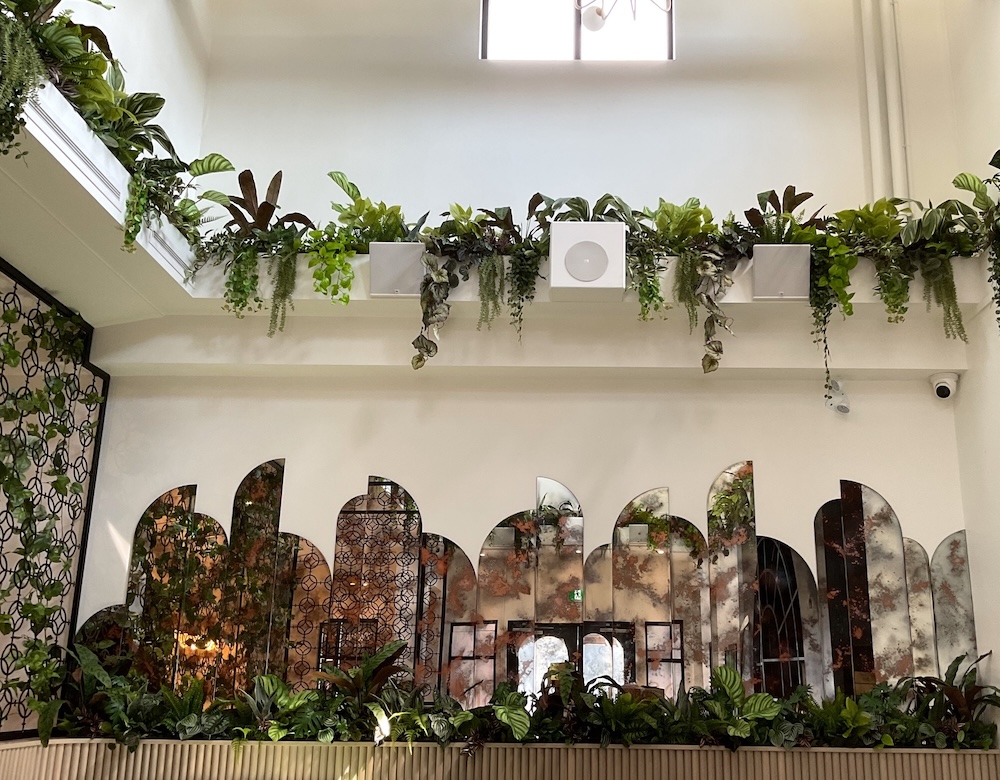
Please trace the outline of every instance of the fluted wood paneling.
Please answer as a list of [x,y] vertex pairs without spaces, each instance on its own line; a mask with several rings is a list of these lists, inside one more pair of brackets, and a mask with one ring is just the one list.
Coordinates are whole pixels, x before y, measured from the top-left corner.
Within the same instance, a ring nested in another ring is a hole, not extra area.
[[109,751],[107,741],[59,740],[44,748],[33,742],[0,743],[0,780],[613,780],[620,778],[631,780],[689,780],[800,780],[1000,780],[1000,753],[993,751],[782,749],[748,748],[733,752],[720,748],[674,747],[521,746],[487,746],[474,758],[463,757],[458,747],[439,748],[433,745],[397,745],[377,747],[363,744],[320,745],[315,743],[249,744],[237,753],[228,742],[145,741],[133,755],[120,747]]

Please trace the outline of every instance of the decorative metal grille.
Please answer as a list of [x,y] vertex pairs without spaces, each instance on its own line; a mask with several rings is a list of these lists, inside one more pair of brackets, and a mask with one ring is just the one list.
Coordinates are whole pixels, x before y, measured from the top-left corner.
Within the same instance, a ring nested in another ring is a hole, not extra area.
[[[26,646],[36,640],[50,646],[67,644],[75,620],[78,599],[77,584],[84,555],[103,416],[103,402],[109,382],[107,375],[88,362],[92,328],[4,261],[0,260],[0,473],[3,485],[0,501],[0,595],[0,622],[9,622],[9,631],[0,632],[0,679],[19,684],[27,679],[17,662]],[[28,706],[29,693],[20,685],[0,687],[0,738],[23,736],[34,728],[34,716]]]
[[333,580],[333,607],[331,617],[358,626],[364,620],[377,620],[378,647],[396,639],[407,641],[408,648],[401,658],[402,662],[412,664],[418,605],[418,573],[421,539],[421,524],[419,512],[411,497],[395,482],[375,476],[369,480],[369,493],[347,502],[338,519]]

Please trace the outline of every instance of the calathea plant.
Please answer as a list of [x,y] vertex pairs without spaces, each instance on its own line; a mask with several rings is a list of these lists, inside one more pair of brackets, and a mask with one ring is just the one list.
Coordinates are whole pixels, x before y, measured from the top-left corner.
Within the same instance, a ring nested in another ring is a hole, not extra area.
[[[65,17],[53,22],[52,17],[59,0],[0,0],[0,154],[5,155],[19,146],[15,139],[24,123],[23,112],[25,106],[49,73],[49,68],[40,51],[42,38],[50,38],[54,29],[65,31],[69,24]],[[111,58],[106,38],[98,28],[76,25],[75,29],[80,32],[80,36],[95,42]],[[98,5],[104,5],[94,0],[89,0]]]
[[213,153],[188,164],[174,158],[142,158],[136,164],[130,180],[125,215],[123,249],[134,252],[134,244],[143,226],[149,227],[156,216],[162,216],[179,230],[193,247],[200,250],[201,226],[208,221],[207,210],[198,204],[204,200],[226,205],[230,198],[210,190],[195,199],[188,196],[194,185],[194,179],[213,173],[235,171],[233,164],[221,155]]
[[900,235],[902,246],[901,264],[910,272],[920,271],[924,282],[923,297],[929,311],[932,302],[942,308],[946,337],[967,341],[961,311],[958,305],[952,262],[953,257],[974,255],[982,241],[983,223],[976,211],[965,203],[952,199],[937,206],[910,201],[905,211],[910,215]]
[[315,226],[304,214],[294,212],[275,219],[282,177],[280,170],[271,180],[264,199],[259,202],[254,176],[250,170],[244,170],[239,176],[241,195],[221,199],[232,217],[222,230],[214,234],[205,244],[205,255],[192,266],[192,276],[209,260],[215,265],[223,265],[226,277],[224,298],[227,308],[241,318],[248,311],[259,311],[263,304],[259,289],[259,260],[266,259],[273,286],[268,336],[284,328],[287,309],[293,305],[291,296],[295,285],[297,256],[302,247],[306,231]]

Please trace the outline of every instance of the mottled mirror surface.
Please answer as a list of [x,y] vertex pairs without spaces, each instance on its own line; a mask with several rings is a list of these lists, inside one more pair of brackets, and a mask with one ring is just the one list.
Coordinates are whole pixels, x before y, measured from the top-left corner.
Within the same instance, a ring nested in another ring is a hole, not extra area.
[[727,664],[738,668],[748,681],[754,672],[752,625],[755,603],[757,564],[756,524],[754,502],[753,464],[749,460],[734,464],[720,474],[711,487],[708,497],[708,550],[712,611],[713,666]]
[[919,543],[909,538],[903,538],[906,577],[914,669],[914,674],[918,676],[937,676],[939,672],[935,631],[935,622],[930,565],[927,553]]
[[[487,537],[480,551],[478,580],[479,618],[484,627],[492,625],[494,634],[493,660],[496,680],[509,680],[520,686],[533,677],[534,671],[533,651],[536,595],[537,524],[532,510],[515,514],[500,522]],[[468,634],[468,641],[482,642],[479,635]]]
[[939,665],[944,670],[958,656],[968,654],[973,658],[978,657],[974,617],[969,558],[965,530],[950,534],[940,543],[933,555],[930,568],[933,595]]
[[842,496],[854,496],[860,491],[863,515],[871,626],[876,681],[886,681],[912,675],[914,670],[910,626],[910,616],[906,583],[906,570],[902,531],[896,514],[884,498],[869,487],[855,483],[843,482]]

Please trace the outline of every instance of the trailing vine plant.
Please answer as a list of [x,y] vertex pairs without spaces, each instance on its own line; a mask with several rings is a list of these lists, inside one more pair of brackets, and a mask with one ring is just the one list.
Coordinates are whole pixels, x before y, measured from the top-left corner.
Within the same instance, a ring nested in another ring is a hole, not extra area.
[[[6,155],[20,146],[16,138],[24,124],[23,114],[26,104],[36,93],[47,73],[29,28],[19,16],[13,14],[8,4],[0,4],[0,154]],[[17,151],[16,155],[19,159],[25,152]]]
[[[993,300],[995,315],[1000,324],[1000,203],[989,195],[989,185],[1000,192],[1000,172],[985,180],[973,174],[961,173],[952,182],[957,188],[970,192],[974,195],[973,207],[978,210],[983,232],[981,237],[982,245],[988,252],[989,266],[989,280],[993,289]],[[1000,149],[993,156],[989,164],[993,169],[1000,170]]]
[[263,307],[263,300],[260,296],[260,260],[267,261],[267,271],[273,283],[268,337],[284,329],[287,309],[295,307],[291,296],[295,285],[297,256],[302,247],[306,231],[315,227],[304,214],[294,212],[275,219],[283,172],[277,172],[271,180],[264,199],[259,202],[255,180],[251,170],[245,170],[238,176],[242,195],[220,198],[233,218],[207,241],[205,256],[193,264],[191,274],[196,274],[207,262],[223,266],[226,273],[224,300],[227,308],[239,317]]
[[920,272],[924,283],[923,296],[928,312],[933,302],[942,309],[945,337],[968,341],[957,298],[952,261],[953,257],[974,255],[982,241],[982,222],[973,208],[953,198],[936,207],[912,201],[908,209],[910,216],[899,237],[903,246],[902,261],[905,266]]
[[[187,164],[175,159],[148,157],[137,161],[130,179],[125,211],[123,249],[130,252],[135,251],[135,242],[143,227],[151,228],[155,220],[161,217],[178,229],[192,247],[201,247],[201,226],[212,220],[207,215],[207,208],[200,207],[200,201],[208,201],[225,205],[230,200],[219,192],[210,190],[203,193],[195,200],[188,196],[195,185],[194,179],[208,174],[235,171],[233,164],[221,155],[213,153]],[[183,175],[190,177],[186,182]]]

